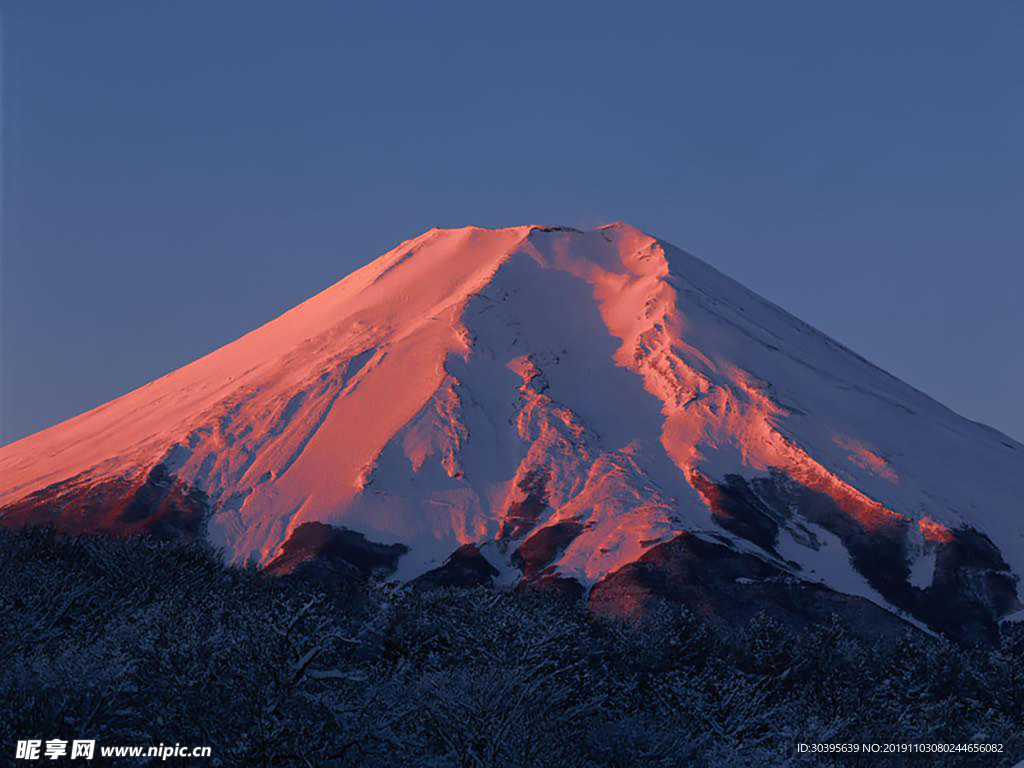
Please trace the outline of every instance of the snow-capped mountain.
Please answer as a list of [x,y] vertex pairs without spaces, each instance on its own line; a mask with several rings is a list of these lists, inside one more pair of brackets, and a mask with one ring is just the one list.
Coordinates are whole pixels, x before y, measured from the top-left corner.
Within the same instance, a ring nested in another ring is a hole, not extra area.
[[626,224],[586,231],[544,227],[432,230],[399,246],[283,315],[209,355],[92,411],[0,449],[0,522],[9,526],[48,522],[64,530],[207,537],[235,561],[282,562],[338,531],[368,558],[379,552],[400,579],[412,579],[453,567],[508,583],[519,580],[588,592],[595,607],[629,613],[664,595],[714,610],[724,600],[779,601],[781,592],[801,590],[796,606],[815,594],[859,597],[930,627],[969,635],[1020,609],[1016,578],[1024,572],[1024,446],[990,428],[964,419],[699,260]]

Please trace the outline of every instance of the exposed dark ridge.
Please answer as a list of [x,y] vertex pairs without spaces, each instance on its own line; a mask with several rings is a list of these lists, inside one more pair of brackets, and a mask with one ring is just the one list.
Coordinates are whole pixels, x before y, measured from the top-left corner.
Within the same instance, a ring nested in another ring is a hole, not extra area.
[[752,542],[774,556],[778,556],[776,549],[779,528],[770,511],[754,493],[744,478],[735,474],[726,474],[724,483],[715,483],[695,469],[691,474],[691,482],[707,501],[715,521],[728,531]]
[[936,561],[933,581],[925,590],[911,586],[908,594],[898,596],[910,606],[909,610],[934,628],[958,640],[986,644],[994,643],[998,635],[998,620],[1017,606],[1016,580],[998,549],[984,534],[969,528],[962,528],[951,532],[950,540],[936,543]]
[[853,633],[871,642],[882,636],[893,638],[907,631],[908,624],[895,615],[863,598],[841,594],[825,587],[793,577],[760,558],[684,532],[675,538],[650,550],[637,561],[625,566],[594,585],[589,595],[589,611],[596,616],[638,620],[648,615],[662,602],[682,604],[723,635],[730,636],[759,613],[764,613],[787,626],[802,631],[824,622],[834,613],[844,619]]
[[344,564],[355,568],[365,577],[377,574],[388,574],[394,572],[400,557],[409,550],[404,544],[383,544],[370,541],[363,534],[341,527],[337,527],[319,522],[307,522],[298,526],[284,544],[281,553],[264,568],[268,574],[278,576],[292,574],[309,563]]
[[531,580],[541,575],[546,567],[552,563],[579,534],[583,529],[582,524],[576,520],[569,520],[555,523],[542,528],[534,533],[522,543],[512,555],[512,562],[522,571],[524,579]]
[[440,566],[420,576],[411,583],[417,588],[434,587],[458,587],[491,586],[494,578],[499,572],[480,552],[475,544],[465,544],[460,547]]
[[687,533],[681,533],[670,541],[652,548],[638,560],[624,566],[593,586],[590,595],[590,607],[595,614],[616,617],[638,617],[644,615],[660,598],[683,603],[710,623],[725,623],[732,614],[742,610],[745,600],[739,579],[758,580],[782,577],[782,570],[761,559]]

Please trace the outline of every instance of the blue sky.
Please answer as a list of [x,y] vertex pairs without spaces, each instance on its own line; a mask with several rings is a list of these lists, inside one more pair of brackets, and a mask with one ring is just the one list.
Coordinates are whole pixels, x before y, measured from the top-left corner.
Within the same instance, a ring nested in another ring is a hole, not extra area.
[[110,399],[208,352],[273,317],[399,242],[432,226],[558,223],[584,227],[624,219],[697,255],[954,409],[1024,440],[1024,300],[1024,5],[1012,2],[418,3],[53,1],[3,3],[3,220],[0,427],[7,442]]

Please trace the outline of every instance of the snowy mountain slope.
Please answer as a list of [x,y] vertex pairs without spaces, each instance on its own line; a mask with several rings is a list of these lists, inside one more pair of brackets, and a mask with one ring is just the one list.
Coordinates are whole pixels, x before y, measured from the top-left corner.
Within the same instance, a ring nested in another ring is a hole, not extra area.
[[[0,521],[9,526],[48,520],[71,530],[131,531],[152,528],[207,536],[235,560],[272,561],[302,523],[324,522],[362,533],[371,541],[409,547],[396,566],[399,578],[414,578],[437,567],[461,545],[476,544],[499,572],[520,571],[528,580],[573,580],[584,586],[624,584],[629,564],[661,562],[659,553],[706,550],[667,545],[683,532],[769,564],[777,573],[865,598],[941,629],[971,610],[990,622],[1019,607],[1015,580],[1024,570],[1024,446],[952,412],[693,257],[624,224],[583,232],[559,228],[433,230],[395,249],[284,315],[200,360],[74,419],[0,449]],[[650,587],[630,582],[621,593],[631,600]]]

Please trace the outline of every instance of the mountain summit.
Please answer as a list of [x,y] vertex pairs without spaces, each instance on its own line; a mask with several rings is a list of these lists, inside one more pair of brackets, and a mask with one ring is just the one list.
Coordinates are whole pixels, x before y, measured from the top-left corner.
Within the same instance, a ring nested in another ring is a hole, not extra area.
[[876,605],[916,623],[968,638],[985,636],[1001,618],[1020,609],[1016,579],[1024,570],[1024,446],[990,428],[967,421],[699,260],[626,224],[585,231],[556,227],[434,229],[402,244],[284,315],[173,373],[68,421],[0,449],[0,523],[13,527],[44,522],[70,532],[148,533],[209,539],[236,562],[255,558],[276,568],[329,544],[359,567],[381,567],[404,579],[440,578],[454,571],[500,582],[545,585],[588,595],[596,609],[632,613],[658,599],[681,600],[711,616],[768,604],[813,617],[812,603]]

